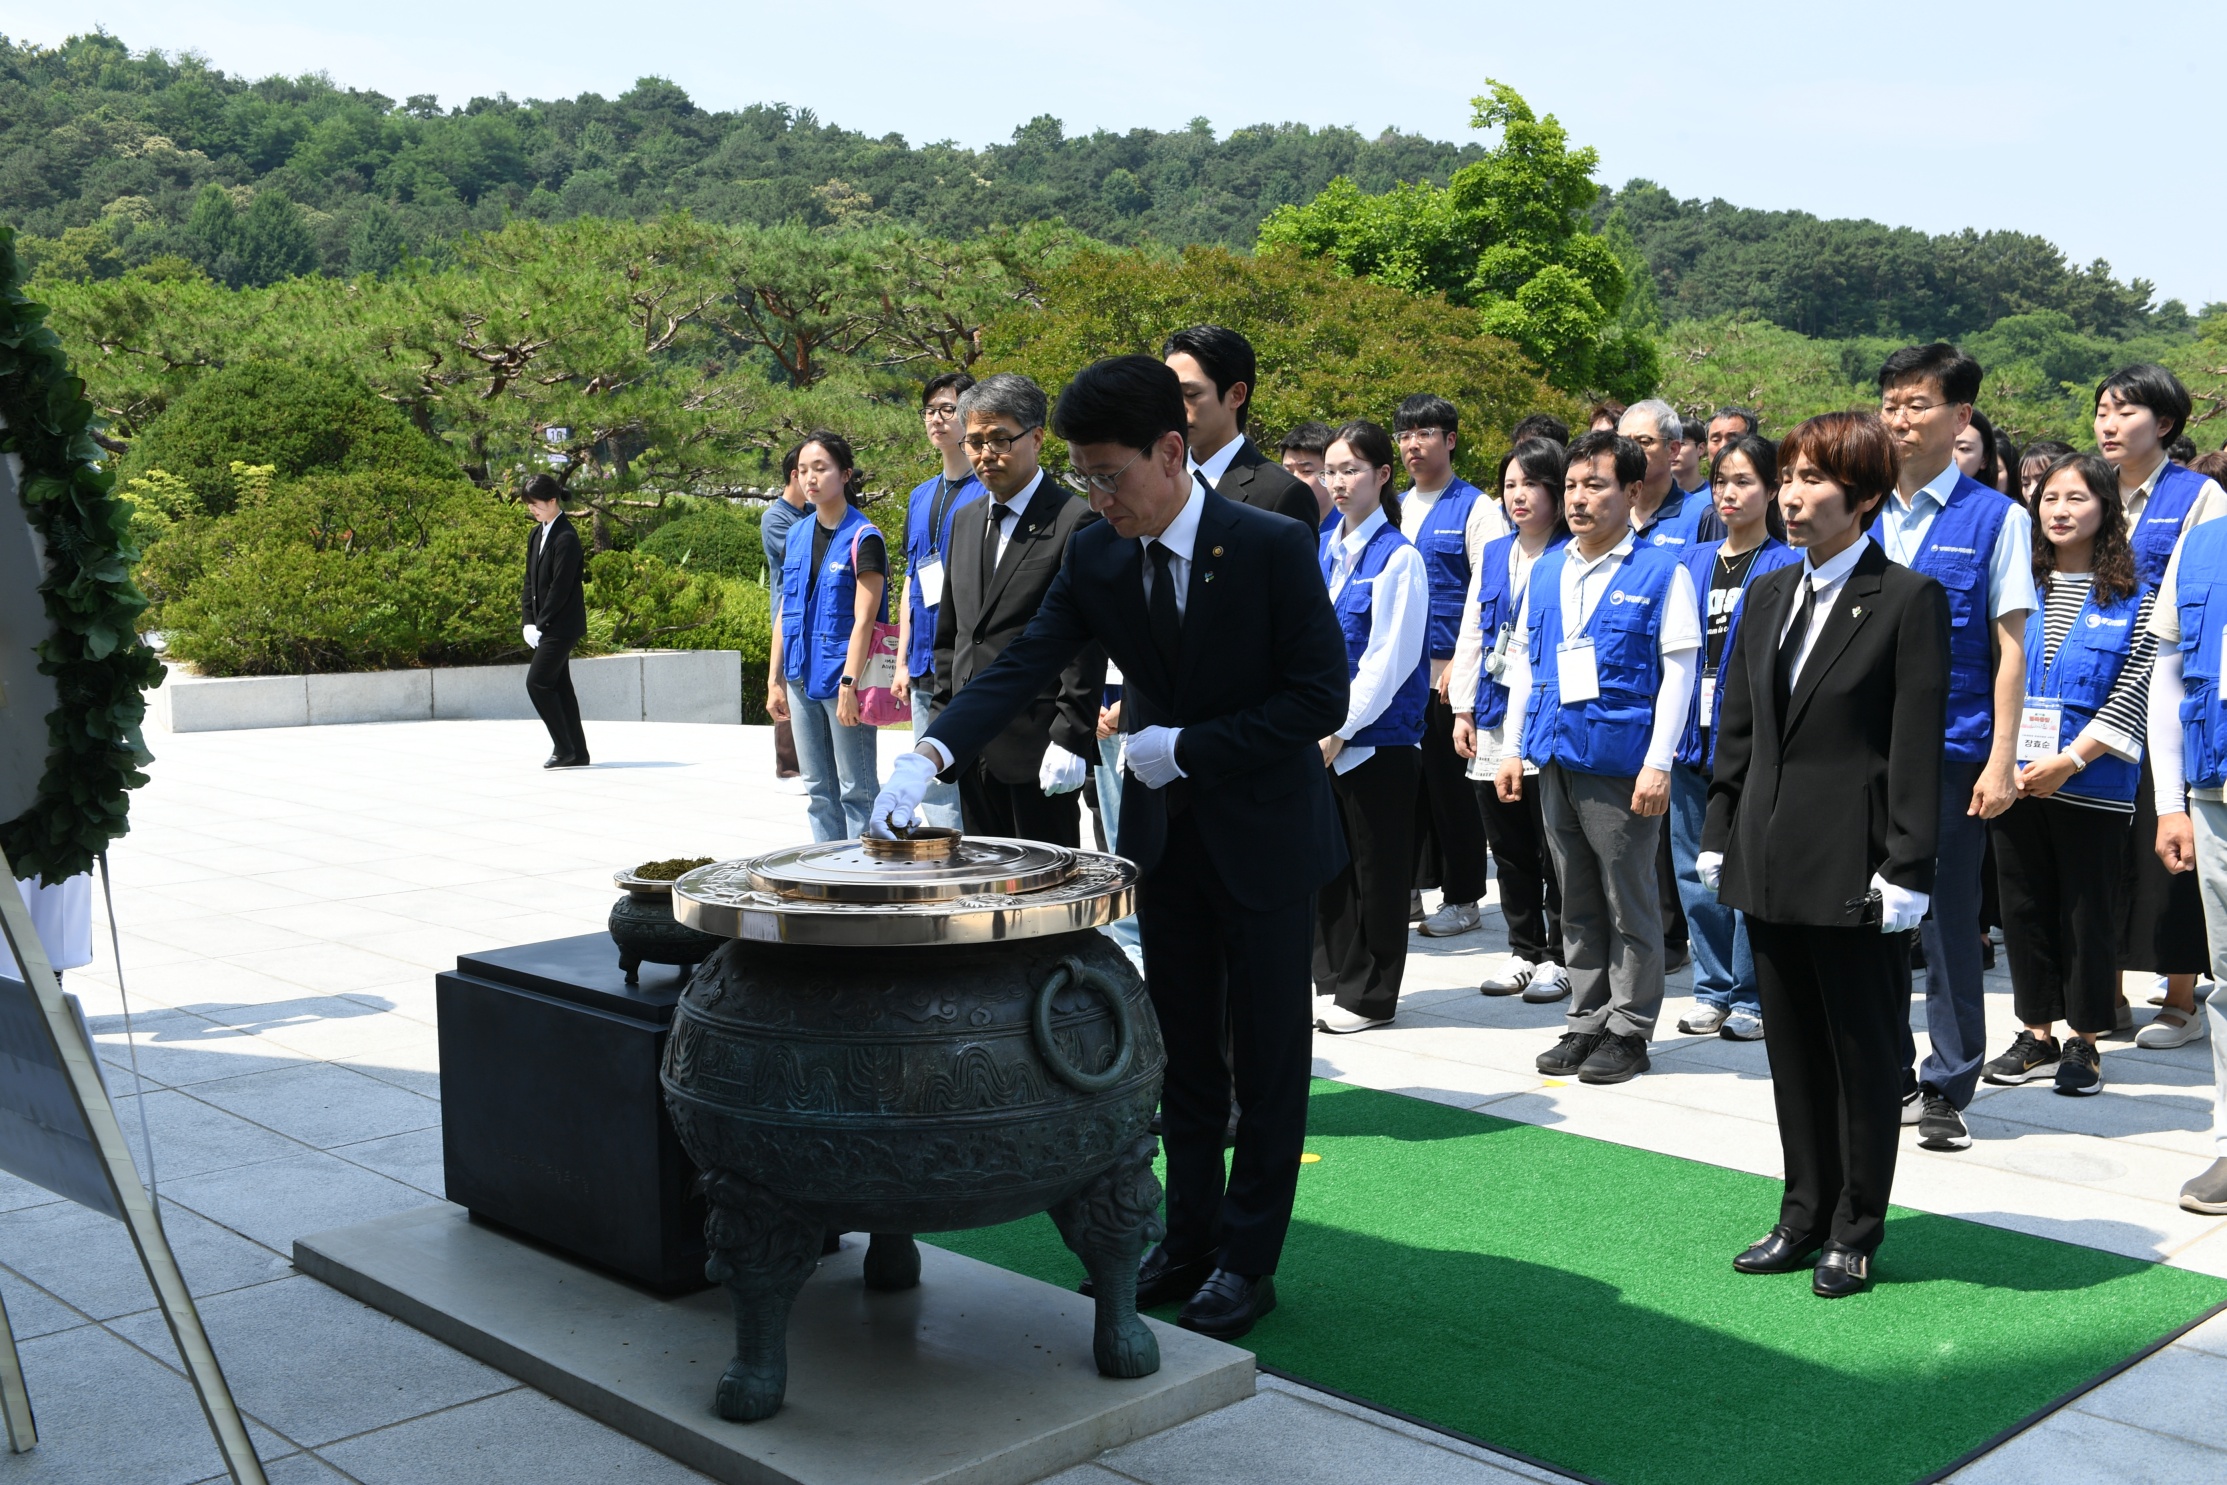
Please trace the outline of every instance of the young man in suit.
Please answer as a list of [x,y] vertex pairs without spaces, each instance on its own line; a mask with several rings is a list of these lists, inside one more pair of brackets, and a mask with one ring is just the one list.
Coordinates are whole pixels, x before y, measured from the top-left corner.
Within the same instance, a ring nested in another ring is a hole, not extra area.
[[[948,577],[936,619],[934,662],[938,710],[992,664],[1033,619],[1077,529],[1096,520],[1086,503],[1044,473],[1037,460],[1045,434],[1046,397],[1031,379],[1007,372],[975,384],[958,398],[964,446],[985,493],[957,517],[947,556]],[[1075,848],[1080,843],[1079,794],[1098,751],[1096,732],[1104,671],[1101,653],[1081,653],[959,773],[958,788],[963,827],[967,834],[1027,838]]]
[[1534,1063],[1542,1074],[1594,1084],[1620,1083],[1648,1069],[1647,1043],[1661,1008],[1665,972],[1657,857],[1669,805],[1670,773],[1692,701],[1704,635],[1695,587],[1675,548],[1642,542],[1631,525],[1631,492],[1648,468],[1645,454],[1622,435],[1594,430],[1569,447],[1563,510],[1573,538],[1537,560],[1514,626],[1506,679],[1509,715],[1524,719],[1511,733],[1494,779],[1499,799],[1512,806],[1522,799],[1525,760],[1537,768],[1543,819],[1562,895],[1562,928],[1571,999],[1563,1037]]
[[1178,332],[1167,339],[1162,358],[1178,377],[1186,406],[1190,469],[1222,498],[1282,513],[1305,523],[1311,534],[1321,523],[1314,492],[1261,452],[1245,434],[1257,372],[1256,356],[1248,340],[1236,331],[1217,325],[1199,325]]
[[550,735],[554,750],[542,766],[553,769],[589,766],[590,760],[576,696],[569,675],[569,655],[585,633],[582,546],[562,509],[563,488],[553,477],[537,474],[526,486],[523,498],[538,527],[529,539],[522,599],[522,637],[532,652],[525,680],[529,696]]
[[[947,372],[930,379],[921,392],[926,437],[943,462],[939,473],[915,487],[908,497],[905,539],[906,591],[900,614],[899,652],[902,662],[892,688],[896,700],[910,704],[914,736],[924,735],[936,715],[935,642],[937,619],[949,570],[948,553],[958,513],[983,492],[969,464],[963,442],[966,430],[959,412],[959,399],[976,381],[965,372]],[[957,789],[940,784],[922,804],[927,824],[954,829],[962,824]]]
[[[897,759],[869,829],[907,822],[931,777],[973,760],[1090,644],[1101,645],[1124,676],[1122,724],[1129,734],[1116,849],[1142,871],[1137,900],[1147,978],[1169,1057],[1162,1106],[1168,1182],[1167,1235],[1139,1268],[1140,1307],[1187,1299],[1179,1324],[1230,1340],[1275,1306],[1274,1275],[1290,1219],[1305,1128],[1311,1049],[1311,944],[1315,894],[1345,866],[1346,852],[1318,743],[1345,722],[1348,687],[1344,639],[1319,571],[1311,528],[1217,496],[1192,476],[1184,448],[1184,397],[1173,370],[1145,356],[1103,360],[1079,373],[1060,398],[1054,429],[1069,442],[1074,474],[1104,520],[1079,530],[1035,617],[996,662],[956,696],[916,751]],[[1233,1077],[1241,1113],[1226,1179],[1223,1154]]]
[[1832,413],[1800,425],[1781,447],[1781,505],[1789,541],[1805,559],[1756,579],[1721,682],[1719,732],[1697,873],[1725,904],[1745,912],[1753,950],[1785,1167],[1783,1204],[1772,1233],[1733,1260],[1742,1273],[1788,1273],[1821,1249],[1812,1289],[1825,1298],[1865,1289],[1891,1191],[1900,1125],[1901,1038],[1907,1025],[1908,931],[1925,915],[1935,879],[1936,833],[1942,810],[1942,730],[1951,663],[1947,600],[1939,583],[1892,562],[1863,532],[1894,483],[1895,455],[1884,426],[1868,414]]
[[2032,573],[2032,518],[2021,504],[1963,474],[1954,459],[1956,435],[1969,424],[1983,374],[1977,362],[1951,345],[1938,343],[1896,351],[1880,370],[1881,415],[1899,456],[1897,480],[1869,533],[1891,560],[1933,578],[1946,590],[1951,617],[1951,662],[1931,916],[1922,929],[1929,1054],[1920,1068],[1907,1022],[1901,1037],[1906,1071],[1903,1122],[1916,1124],[1923,1147],[1945,1151],[1967,1149],[1972,1141],[1961,1113],[1974,1095],[1985,1055],[1980,914],[1987,825],[2016,799],[2016,740],[2026,681],[2025,634],[2028,613],[2039,605]]

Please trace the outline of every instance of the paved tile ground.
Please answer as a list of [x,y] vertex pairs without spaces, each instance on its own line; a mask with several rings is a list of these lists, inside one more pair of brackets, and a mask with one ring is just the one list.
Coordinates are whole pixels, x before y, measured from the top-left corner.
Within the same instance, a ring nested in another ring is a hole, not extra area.
[[[774,787],[766,729],[611,723],[594,727],[595,770],[550,775],[534,766],[547,748],[535,724],[496,721],[168,736],[114,863],[134,1026],[128,1037],[106,942],[95,965],[73,974],[133,1139],[145,1106],[170,1234],[275,1482],[398,1485],[469,1478],[487,1485],[699,1480],[703,1477],[292,1271],[295,1236],[423,1204],[442,1196],[432,975],[462,952],[589,931],[604,921],[612,868],[663,855],[742,855],[804,838],[802,799]],[[1541,1080],[1530,1061],[1558,1032],[1555,1010],[1476,994],[1485,959],[1505,946],[1497,912],[1481,931],[1442,943],[1419,939],[1398,1024],[1354,1038],[1317,1038],[1319,1073],[1767,1175],[1779,1174],[1762,1047],[1677,1036],[1683,977],[1674,983],[1650,1074],[1616,1089]],[[2227,1221],[2189,1216],[2173,1204],[2179,1183],[2210,1159],[2207,1048],[2151,1053],[2111,1043],[2102,1097],[2063,1100],[2042,1089],[1982,1089],[1968,1153],[1905,1152],[1895,1196],[1905,1204],[2227,1275]],[[120,1227],[0,1176],[0,1277],[46,1440],[33,1455],[0,1458],[0,1481],[183,1485],[212,1477],[216,1459]],[[1542,1478],[1518,1463],[1267,1378],[1258,1397],[1058,1476],[1063,1485],[1388,1481],[1463,1484]],[[1964,1471],[1962,1481],[2047,1477],[2064,1456],[2100,1481],[2227,1479],[2227,1324],[2216,1320]],[[2012,1032],[2007,981],[1990,977],[1991,1044]]]

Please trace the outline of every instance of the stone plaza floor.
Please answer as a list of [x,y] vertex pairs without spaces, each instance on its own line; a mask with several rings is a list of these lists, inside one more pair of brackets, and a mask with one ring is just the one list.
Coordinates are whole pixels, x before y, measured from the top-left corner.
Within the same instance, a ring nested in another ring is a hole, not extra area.
[[[135,1039],[167,1228],[274,1483],[525,1485],[701,1480],[705,1477],[292,1270],[295,1237],[426,1204],[443,1196],[432,974],[469,951],[599,930],[611,903],[610,871],[651,857],[742,855],[805,839],[803,799],[773,783],[768,729],[657,724],[592,725],[593,770],[545,774],[537,723],[454,722],[157,736],[153,783],[136,797],[133,833],[111,853],[135,1035],[127,1037],[101,911],[94,965],[68,975],[100,1044],[125,1130],[139,1139],[129,1054]],[[1615,1089],[1548,1084],[1530,1062],[1558,1034],[1558,1009],[1476,994],[1484,959],[1505,947],[1497,911],[1480,931],[1440,943],[1418,938],[1397,1024],[1355,1037],[1317,1037],[1317,1073],[1764,1175],[1780,1174],[1763,1047],[1678,1035],[1687,977],[1674,977],[1650,1073]],[[2227,1276],[2227,1221],[2179,1211],[2177,1187],[2212,1158],[2207,1046],[2152,1053],[2113,1041],[2104,1055],[2108,1091],[2088,1100],[1982,1085],[1966,1153],[1923,1153],[1908,1134],[1894,1195],[1902,1204]],[[44,1442],[30,1455],[0,1455],[0,1484],[186,1485],[222,1474],[121,1225],[0,1176],[0,1287],[15,1325]],[[1410,1482],[1451,1485],[1555,1478],[1517,1461],[1264,1375],[1258,1396],[1058,1475],[1061,1485]],[[2186,1483],[2227,1477],[2227,1318],[2221,1316],[1959,1473],[1969,1483],[2049,1478]],[[2013,1032],[2007,978],[1989,976],[1990,1047]],[[1706,1379],[1663,1379],[1710,1406]]]

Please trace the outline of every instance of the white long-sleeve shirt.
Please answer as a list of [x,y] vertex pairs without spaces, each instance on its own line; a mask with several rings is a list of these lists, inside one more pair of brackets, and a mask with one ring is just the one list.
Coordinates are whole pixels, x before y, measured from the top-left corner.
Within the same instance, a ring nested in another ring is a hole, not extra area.
[[[1335,735],[1349,739],[1377,720],[1421,663],[1427,635],[1429,600],[1428,579],[1419,551],[1403,541],[1393,548],[1372,584],[1369,635],[1350,681],[1348,715]],[[1365,547],[1387,520],[1380,508],[1351,532],[1340,532],[1332,544],[1333,567],[1327,582],[1334,604],[1350,580]],[[1332,770],[1341,775],[1373,757],[1374,746],[1347,747],[1333,760]]]

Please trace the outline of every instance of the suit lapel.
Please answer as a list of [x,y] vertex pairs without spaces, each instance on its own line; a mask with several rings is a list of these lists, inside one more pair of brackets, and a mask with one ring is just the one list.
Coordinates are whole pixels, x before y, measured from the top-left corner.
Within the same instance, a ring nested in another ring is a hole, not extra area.
[[[1028,504],[1018,514],[1012,534],[1006,543],[990,582],[983,609],[984,617],[993,611],[1004,590],[1033,547],[1053,525],[1057,508],[1067,498],[1046,473]],[[989,507],[985,507],[984,519],[987,523]]]
[[1881,571],[1885,562],[1884,553],[1875,547],[1862,556],[1844,584],[1831,610],[1823,616],[1823,627],[1795,685],[1785,726],[1790,729],[1799,719],[1823,677],[1876,609],[1875,599],[1881,587]]
[[1203,659],[1204,646],[1195,638],[1209,632],[1205,625],[1209,623],[1219,596],[1215,583],[1216,570],[1225,553],[1227,524],[1223,517],[1227,507],[1210,498],[1204,503],[1193,545],[1183,621],[1184,640],[1175,694],[1184,694]]

